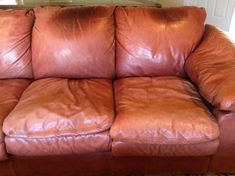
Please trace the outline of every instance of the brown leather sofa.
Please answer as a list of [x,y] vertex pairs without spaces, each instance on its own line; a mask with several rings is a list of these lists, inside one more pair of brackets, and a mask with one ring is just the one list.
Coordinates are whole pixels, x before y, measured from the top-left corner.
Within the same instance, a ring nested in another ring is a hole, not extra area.
[[37,7],[32,10],[0,10],[0,128],[1,132],[0,141],[0,170],[3,175],[38,175],[43,174],[54,175],[91,173],[105,175],[110,174],[133,173],[160,173],[179,172],[184,173],[231,172],[235,170],[235,47],[223,33],[211,25],[205,25],[206,12],[203,8],[191,7],[167,8],[160,9],[152,7],[60,7]]

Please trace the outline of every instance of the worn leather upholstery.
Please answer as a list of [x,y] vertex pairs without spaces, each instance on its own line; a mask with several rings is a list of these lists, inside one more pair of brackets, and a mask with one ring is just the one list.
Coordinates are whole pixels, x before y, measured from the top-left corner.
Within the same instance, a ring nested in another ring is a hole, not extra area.
[[0,80],[0,161],[6,159],[7,157],[5,149],[4,136],[2,129],[3,122],[6,117],[16,105],[22,93],[30,83],[30,81],[28,80],[14,79],[11,79],[7,80]]
[[221,110],[231,111],[235,111],[235,68],[235,47],[227,37],[220,31],[216,28],[207,24],[205,33],[202,41],[199,47],[191,54],[186,63],[185,68],[188,75],[192,80],[198,87],[201,95],[208,101],[217,108]]
[[220,144],[217,152],[211,157],[211,161],[209,171],[215,173],[224,172],[230,173],[234,172],[235,164],[235,152],[234,148],[235,144],[235,136],[234,138],[235,130],[235,112],[232,112],[220,111],[217,109],[215,109],[214,112],[220,127]]
[[[6,148],[9,154],[24,156],[30,160],[28,156],[59,155],[56,160],[62,160],[62,154],[80,154],[74,158],[79,162],[75,163],[68,159],[61,162],[58,168],[52,158],[42,162],[41,158],[27,163],[17,160],[9,160],[10,172],[17,176],[17,173],[42,173],[41,169],[59,168],[52,174],[67,170],[71,166],[78,170],[98,170],[104,174],[103,168],[108,172],[116,173],[131,172],[139,173],[146,172],[150,173],[159,172],[207,172],[209,167],[210,172],[233,172],[235,167],[234,140],[234,92],[234,45],[217,29],[211,25],[204,26],[205,16],[205,9],[190,7],[169,8],[164,9],[137,7],[107,7],[36,7],[34,11],[22,10],[0,10],[0,160],[6,159]],[[180,78],[185,76],[185,69],[187,74],[198,87],[202,96],[216,107],[215,114],[217,121],[202,102],[201,98],[194,86],[188,80]],[[21,94],[31,81],[27,80],[18,80],[14,78],[32,78],[32,65],[35,81],[30,85],[20,99]],[[116,76],[120,79],[115,82],[115,89],[114,93],[111,79]],[[116,100],[116,106],[113,106],[113,95]],[[2,124],[4,119],[3,129],[6,136],[2,134]],[[115,109],[117,114],[114,124]],[[32,60],[30,53],[32,43]]]
[[[172,76],[167,77],[141,77],[120,79],[115,82],[115,92],[116,114],[116,118],[113,125],[112,125],[110,133],[114,141],[119,142],[126,142],[140,144],[179,145],[200,144],[218,140],[219,134],[218,126],[212,115],[201,101],[200,97],[191,83],[183,79]],[[208,145],[207,147],[212,148],[212,152],[206,149],[208,153],[204,151],[201,154],[199,149],[196,155],[207,154],[211,154],[219,146],[211,143],[213,146]],[[118,146],[113,144],[112,148],[116,151],[115,153],[118,154]],[[166,156],[170,155],[172,151],[166,151]],[[194,154],[192,153],[188,153],[189,156]],[[141,153],[149,153],[148,151]],[[177,156],[177,153],[172,154]]]
[[[65,147],[73,145],[75,146],[82,145],[78,148],[91,145],[91,143],[96,144],[98,139],[104,140],[103,143],[108,143],[108,134],[102,138],[94,136],[89,137],[88,135],[99,133],[109,129],[113,121],[114,116],[112,82],[111,80],[98,79],[82,80],[74,80],[55,78],[49,78],[34,81],[23,94],[20,101],[15,108],[9,115],[4,122],[3,129],[6,135],[12,138],[6,141],[10,152],[15,144],[24,145],[28,148],[31,143],[32,145],[32,151],[38,152],[33,149],[36,140],[30,141],[31,139],[38,139],[38,148],[42,147],[41,150],[43,150],[43,145],[40,146],[41,143],[47,144],[56,141],[55,145],[65,142]],[[21,152],[25,153],[28,149],[22,150],[19,146],[19,150],[13,152],[16,153],[21,154]],[[57,138],[53,139],[53,137],[65,137],[67,136],[71,136],[67,141],[63,138]],[[97,146],[101,146],[101,151],[104,151],[104,146],[98,145]],[[65,153],[69,150],[76,151],[70,148],[64,151]],[[83,144],[79,144],[79,140],[84,141]],[[27,138],[21,140],[13,138]],[[40,138],[48,138],[41,141]],[[107,144],[106,150],[110,150]],[[86,151],[90,151],[89,146]],[[99,149],[94,147],[94,151]],[[63,151],[58,149],[58,153]],[[81,149],[81,153],[85,152]],[[47,153],[46,148],[44,153]],[[80,135],[82,135],[80,140]]]
[[115,71],[115,62],[114,58],[115,54],[114,26],[114,7],[38,7],[34,9],[36,19],[33,31],[32,52],[33,66],[33,70],[35,78],[55,77],[76,78],[110,78],[114,77]]
[[168,157],[173,157],[171,156],[178,157],[183,157],[192,156],[196,157],[203,156],[208,156],[213,154],[217,151],[219,144],[219,140],[217,140],[196,144],[184,144],[186,145],[178,144],[173,144],[175,145],[169,144],[143,144],[139,143],[123,142],[115,141],[115,139],[112,143],[112,154],[115,156],[148,156],[155,157],[153,156]]
[[24,93],[16,107],[9,115],[5,121],[3,128],[5,133],[9,136],[14,137],[34,137],[38,138],[43,137],[64,136],[69,135],[82,135],[100,132],[104,131],[110,128],[114,117],[113,105],[112,84],[111,80],[94,79],[88,80],[74,80],[55,78],[46,78],[48,79],[43,79],[33,82]]
[[165,8],[161,9],[155,8],[117,7],[115,14],[116,20],[116,36],[117,40],[116,47],[116,71],[118,77],[135,76],[171,76],[173,75],[184,76],[184,66],[185,60],[197,45],[203,35],[204,29],[204,23],[206,15],[205,10],[201,8],[191,7],[169,8]]
[[12,137],[6,136],[5,141],[7,148],[6,148],[8,153],[18,156],[38,156],[61,155],[82,154],[89,153],[102,152],[106,151],[110,151],[111,147],[111,139],[109,134],[109,130],[104,132],[84,135],[70,136],[59,136],[39,138],[26,138]]
[[32,11],[24,10],[0,10],[0,79],[21,78],[32,78],[31,50],[31,31],[33,24],[34,20],[34,16]]

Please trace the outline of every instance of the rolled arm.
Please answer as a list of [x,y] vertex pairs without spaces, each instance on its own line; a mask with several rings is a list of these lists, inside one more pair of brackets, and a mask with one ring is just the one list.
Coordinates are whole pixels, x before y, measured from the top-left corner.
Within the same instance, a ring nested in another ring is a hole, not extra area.
[[210,25],[206,25],[205,29],[205,33],[201,42],[197,48],[190,56],[187,60],[185,64],[185,70],[190,79],[197,85],[200,93],[203,97],[215,107],[220,110],[231,111],[235,112],[235,47],[233,43],[219,30],[215,27]]

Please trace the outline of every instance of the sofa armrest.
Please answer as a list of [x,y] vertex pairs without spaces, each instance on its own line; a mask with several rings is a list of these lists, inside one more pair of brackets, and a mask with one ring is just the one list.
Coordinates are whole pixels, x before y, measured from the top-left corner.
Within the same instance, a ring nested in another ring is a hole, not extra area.
[[204,98],[219,110],[235,111],[235,46],[221,31],[214,27],[210,25],[206,25],[205,32],[202,40],[200,44],[194,52],[190,55],[185,64],[185,70],[190,79],[197,85],[200,93]]

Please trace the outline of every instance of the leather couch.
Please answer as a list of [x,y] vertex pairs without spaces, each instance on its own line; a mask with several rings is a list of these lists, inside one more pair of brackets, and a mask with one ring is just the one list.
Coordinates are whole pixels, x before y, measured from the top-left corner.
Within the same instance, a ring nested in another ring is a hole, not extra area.
[[235,64],[235,47],[227,37],[219,30],[213,26],[205,24],[206,14],[204,8],[190,7],[167,8],[143,7],[111,7],[106,6],[88,7],[83,6],[71,7],[37,7],[32,10],[25,9],[19,10],[0,10],[0,139],[0,159],[5,162],[0,162],[0,169],[6,175],[13,171],[15,175],[30,175],[47,171],[53,175],[67,171],[81,173],[111,174],[116,173],[152,173],[181,172],[188,173],[231,172],[235,171]]

